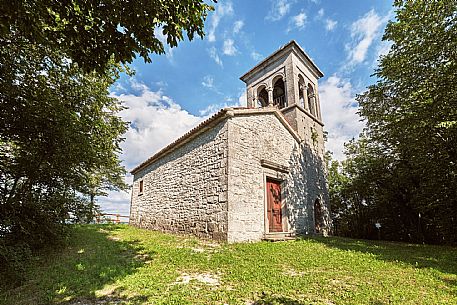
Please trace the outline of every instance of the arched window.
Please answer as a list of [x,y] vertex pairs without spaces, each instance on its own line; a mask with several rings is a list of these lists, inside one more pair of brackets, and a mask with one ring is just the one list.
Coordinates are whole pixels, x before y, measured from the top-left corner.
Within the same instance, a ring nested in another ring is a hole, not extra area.
[[313,88],[311,84],[308,84],[307,90],[308,100],[308,106],[309,110],[313,116],[316,116],[315,99],[314,89]]
[[285,107],[286,106],[285,97],[285,86],[282,77],[278,77],[278,78],[273,80],[273,105],[277,105],[280,109]]
[[316,199],[314,203],[314,213],[315,229],[315,233],[321,233],[323,228],[323,216],[321,204],[319,199]]
[[267,106],[269,104],[268,97],[268,93],[265,86],[262,86],[258,88],[257,93],[257,107],[259,108]]
[[305,82],[302,76],[300,75],[299,74],[298,81],[299,99],[299,105],[305,108],[305,99],[304,94],[305,86]]

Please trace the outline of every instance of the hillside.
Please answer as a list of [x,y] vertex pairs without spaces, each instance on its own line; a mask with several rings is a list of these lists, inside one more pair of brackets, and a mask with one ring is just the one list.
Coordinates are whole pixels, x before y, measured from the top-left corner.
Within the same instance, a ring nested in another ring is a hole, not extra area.
[[47,304],[51,303],[74,304],[405,304],[457,304],[457,249],[450,247],[414,245],[397,243],[364,241],[338,238],[314,238],[283,242],[221,245],[188,237],[171,235],[138,229],[123,225],[76,226],[69,246],[53,253],[43,253],[36,258],[24,284],[14,289],[0,292],[0,304]]

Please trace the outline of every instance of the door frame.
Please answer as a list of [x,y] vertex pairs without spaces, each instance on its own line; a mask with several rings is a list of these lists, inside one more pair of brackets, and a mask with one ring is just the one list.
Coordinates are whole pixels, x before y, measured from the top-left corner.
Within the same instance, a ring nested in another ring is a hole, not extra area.
[[[264,234],[289,233],[290,231],[288,212],[287,205],[287,199],[284,195],[284,186],[286,179],[286,175],[282,172],[267,168],[264,168],[263,176],[264,204]],[[282,232],[270,232],[269,228],[268,215],[268,208],[267,179],[279,182],[281,189],[281,203],[282,225]]]

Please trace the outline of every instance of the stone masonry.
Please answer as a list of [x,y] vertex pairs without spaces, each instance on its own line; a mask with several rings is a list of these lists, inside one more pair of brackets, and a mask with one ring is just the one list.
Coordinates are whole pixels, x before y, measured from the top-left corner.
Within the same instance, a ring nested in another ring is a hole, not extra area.
[[[228,186],[229,192],[228,203],[228,241],[232,242],[245,241],[253,241],[262,239],[267,232],[265,209],[265,181],[266,177],[276,178],[283,181],[284,208],[283,210],[285,231],[289,233],[306,234],[313,232],[314,223],[313,216],[308,213],[313,210],[313,201],[326,191],[326,187],[323,164],[316,161],[308,145],[300,143],[298,136],[286,128],[278,118],[279,113],[272,113],[267,110],[259,110],[237,115],[230,119],[228,124],[229,140],[228,162],[229,166]],[[267,160],[268,164],[261,164]]]
[[[199,135],[149,166],[136,173],[134,179],[130,217],[130,224],[140,227],[145,228],[170,232],[193,234],[197,236],[219,240],[227,240],[227,126],[226,121],[222,121],[211,129]],[[139,193],[139,182],[143,180],[143,194]]]
[[[292,236],[300,234],[328,234],[331,223],[324,157],[324,136],[320,102],[317,92],[317,79],[324,75],[298,45],[292,40],[241,77],[247,86],[248,108],[224,108],[132,170],[134,178],[130,214],[130,225],[161,231],[189,234],[222,241],[235,242],[255,241],[282,236]],[[271,181],[280,192],[280,196],[272,197]],[[278,215],[280,210],[280,217],[274,216],[274,227],[268,226],[272,215]],[[270,206],[274,199],[274,207]]]

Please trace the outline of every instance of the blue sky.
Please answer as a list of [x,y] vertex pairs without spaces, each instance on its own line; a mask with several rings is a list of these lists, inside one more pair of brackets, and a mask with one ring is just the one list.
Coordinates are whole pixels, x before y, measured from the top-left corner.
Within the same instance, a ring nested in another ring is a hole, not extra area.
[[[134,77],[123,76],[112,88],[112,95],[123,101],[128,108],[121,113],[122,117],[131,123],[123,144],[122,160],[127,169],[131,169],[174,140],[222,107],[246,105],[245,84],[238,78],[260,61],[291,40],[296,40],[324,73],[324,77],[318,81],[324,125],[329,137],[325,148],[332,151],[335,159],[344,159],[343,143],[358,135],[364,125],[356,114],[357,108],[355,95],[364,91],[367,86],[375,82],[373,75],[379,55],[388,52],[389,43],[380,41],[387,21],[393,18],[392,0],[299,0],[291,1],[277,0],[235,1],[219,0],[214,11],[209,13],[205,26],[206,38],[181,42],[177,48],[168,49],[165,55],[150,54],[153,63],[145,64],[141,58],[134,61],[132,67],[136,72]],[[103,211],[128,214],[130,198],[129,192],[110,192],[109,196],[98,198]],[[127,175],[126,179],[130,184],[133,178]]]

